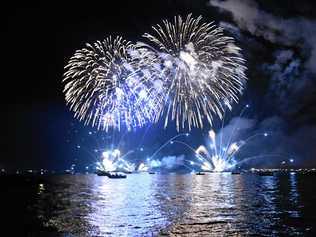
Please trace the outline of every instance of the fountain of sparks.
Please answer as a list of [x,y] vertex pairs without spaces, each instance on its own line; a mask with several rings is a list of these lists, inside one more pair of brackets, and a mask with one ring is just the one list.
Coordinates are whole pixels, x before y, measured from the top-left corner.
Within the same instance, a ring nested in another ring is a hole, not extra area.
[[107,150],[102,153],[102,155],[101,162],[97,162],[97,164],[96,169],[100,171],[111,172],[115,172],[119,171],[124,172],[131,172],[135,171],[135,166],[127,161],[126,162],[125,157],[134,152],[131,150],[122,156],[121,157],[121,152],[118,148],[113,150]]
[[238,161],[236,158],[236,156],[243,147],[246,146],[249,141],[258,136],[262,136],[267,137],[269,133],[257,133],[249,137],[244,140],[232,141],[232,133],[227,142],[223,142],[222,135],[218,139],[214,130],[210,130],[208,136],[210,142],[209,147],[202,145],[198,147],[195,151],[196,156],[201,163],[201,169],[205,171],[209,171],[218,172],[228,171],[233,169],[244,160]]
[[147,164],[143,163],[142,163],[138,166],[137,171],[141,172],[145,172],[149,171],[149,166]]

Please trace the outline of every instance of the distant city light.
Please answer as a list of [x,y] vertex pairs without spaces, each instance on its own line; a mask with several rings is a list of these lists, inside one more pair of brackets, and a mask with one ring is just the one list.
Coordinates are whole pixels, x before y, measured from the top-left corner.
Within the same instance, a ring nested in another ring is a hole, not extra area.
[[268,136],[268,133],[265,132],[264,135],[265,137]]

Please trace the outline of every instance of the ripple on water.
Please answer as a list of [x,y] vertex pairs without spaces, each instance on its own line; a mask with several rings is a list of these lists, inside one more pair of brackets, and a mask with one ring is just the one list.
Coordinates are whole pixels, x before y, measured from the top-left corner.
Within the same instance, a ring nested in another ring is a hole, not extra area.
[[263,177],[252,175],[206,174],[202,177],[194,175],[162,175],[134,174],[123,180],[111,180],[107,178],[92,175],[54,176],[47,178],[47,184],[42,182],[45,188],[40,192],[36,191],[34,195],[27,198],[31,201],[29,205],[45,228],[49,228],[61,233],[68,233],[77,236],[161,236],[165,235],[176,236],[241,236],[258,234],[262,236],[281,235],[289,236],[314,234],[316,220],[312,209],[316,210],[315,198],[316,192],[314,182],[310,177]]

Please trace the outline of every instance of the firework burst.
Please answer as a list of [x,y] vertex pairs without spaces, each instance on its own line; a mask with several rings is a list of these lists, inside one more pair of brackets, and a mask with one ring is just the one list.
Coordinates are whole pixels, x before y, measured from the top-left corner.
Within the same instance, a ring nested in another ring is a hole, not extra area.
[[75,117],[95,127],[108,131],[109,127],[120,130],[123,126],[130,130],[136,127],[141,127],[149,121],[153,121],[157,115],[162,103],[158,99],[162,97],[157,96],[157,82],[152,80],[150,72],[146,70],[146,65],[141,63],[140,58],[145,59],[146,63],[150,63],[150,59],[147,55],[147,51],[138,49],[131,43],[119,37],[114,38],[109,37],[102,41],[98,41],[93,44],[86,44],[85,48],[76,51],[65,67],[64,80],[66,83],[64,89],[65,96],[67,103],[75,114]]
[[[245,72],[245,62],[240,52],[240,48],[235,45],[233,38],[225,36],[222,28],[216,26],[212,23],[201,23],[202,17],[193,18],[190,13],[184,21],[180,16],[175,17],[173,23],[165,20],[162,25],[157,25],[153,27],[154,34],[144,34],[144,37],[150,41],[151,45],[141,43],[139,46],[146,49],[156,56],[153,71],[156,72],[155,76],[162,79],[165,93],[165,106],[163,114],[166,128],[169,120],[175,120],[177,129],[184,128],[188,123],[188,128],[195,127],[203,128],[203,122],[206,118],[211,125],[213,120],[213,115],[217,115],[219,118],[223,118],[223,113],[226,106],[231,110],[233,102],[238,102],[238,96],[242,93],[246,79]],[[160,69],[156,66],[160,64]]]
[[121,156],[121,154],[120,150],[116,149],[114,150],[107,150],[102,153],[102,161],[97,163],[96,169],[100,171],[109,172],[114,172],[118,171],[131,172],[135,170],[135,166],[126,160],[125,161],[125,157],[134,152],[132,150],[126,153],[125,155]]

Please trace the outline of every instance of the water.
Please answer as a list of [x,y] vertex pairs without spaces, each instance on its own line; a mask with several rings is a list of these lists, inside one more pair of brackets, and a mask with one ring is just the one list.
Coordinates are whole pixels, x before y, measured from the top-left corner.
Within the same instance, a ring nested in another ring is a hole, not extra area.
[[0,177],[2,190],[1,195],[1,219],[6,220],[1,224],[12,234],[18,232],[22,236],[259,236],[316,236],[316,193],[315,176],[309,175],[286,174],[274,176],[259,176],[251,174],[233,175],[226,173],[217,173],[202,175],[187,174],[183,175],[175,174],[164,175],[156,174],[152,175],[144,173],[128,175],[127,179],[110,179],[93,175],[64,175],[39,178],[24,178]]

